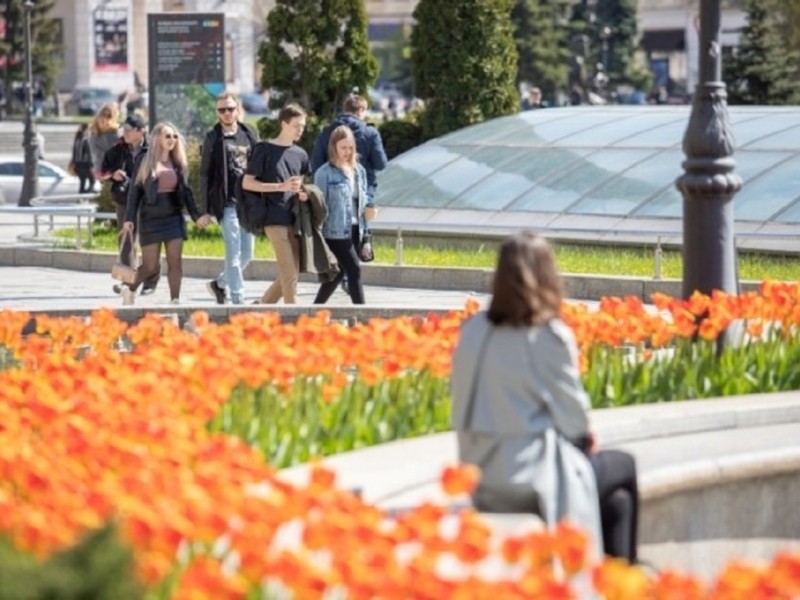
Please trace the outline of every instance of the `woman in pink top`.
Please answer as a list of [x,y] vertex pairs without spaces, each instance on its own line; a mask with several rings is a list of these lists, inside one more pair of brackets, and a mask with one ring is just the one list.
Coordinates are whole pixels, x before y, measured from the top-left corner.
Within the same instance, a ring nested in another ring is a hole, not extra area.
[[151,131],[151,142],[149,151],[139,156],[134,171],[134,183],[129,190],[126,217],[122,232],[133,232],[135,219],[139,219],[139,238],[142,251],[142,264],[138,269],[136,281],[130,286],[123,286],[123,304],[134,304],[136,287],[159,270],[161,244],[165,245],[171,302],[177,304],[179,300],[182,275],[182,247],[187,235],[183,210],[187,210],[199,227],[203,228],[209,224],[209,215],[200,215],[187,179],[188,166],[184,141],[173,124],[161,121]]

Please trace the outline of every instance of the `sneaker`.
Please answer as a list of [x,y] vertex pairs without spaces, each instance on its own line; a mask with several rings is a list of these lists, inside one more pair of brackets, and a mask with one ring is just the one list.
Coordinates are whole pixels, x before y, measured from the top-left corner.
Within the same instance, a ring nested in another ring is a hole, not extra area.
[[220,287],[216,280],[210,280],[206,285],[209,292],[215,299],[216,303],[221,305],[225,303],[226,298],[225,289]]
[[122,286],[119,284],[114,284],[112,287],[113,292],[118,295],[121,294],[122,290]]
[[170,304],[173,305],[179,305],[180,303],[180,302],[179,298],[173,298],[170,300]]
[[123,305],[134,305],[135,301],[135,293],[130,287],[126,286],[121,286],[121,293],[123,301]]
[[143,288],[140,293],[143,296],[150,295],[154,293],[156,289],[154,285],[153,287],[143,287]]

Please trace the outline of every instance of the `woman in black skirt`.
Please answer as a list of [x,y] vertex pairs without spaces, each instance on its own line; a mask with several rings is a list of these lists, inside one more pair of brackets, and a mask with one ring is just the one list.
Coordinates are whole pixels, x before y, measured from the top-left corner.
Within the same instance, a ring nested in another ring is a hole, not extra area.
[[138,234],[142,252],[142,265],[138,268],[136,281],[131,286],[122,286],[123,304],[134,304],[136,288],[159,270],[161,244],[165,244],[171,303],[179,303],[182,274],[182,242],[187,239],[186,224],[183,214],[185,208],[198,226],[203,228],[209,224],[209,215],[200,215],[187,179],[187,161],[184,141],[172,123],[160,122],[151,131],[150,150],[139,157],[135,169],[134,183],[129,192],[123,233],[133,232],[135,219],[139,219]]

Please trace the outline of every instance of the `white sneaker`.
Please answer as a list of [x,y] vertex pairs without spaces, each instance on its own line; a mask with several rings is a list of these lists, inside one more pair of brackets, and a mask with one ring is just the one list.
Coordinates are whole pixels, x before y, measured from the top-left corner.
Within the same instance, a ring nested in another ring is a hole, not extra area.
[[123,305],[134,305],[135,301],[135,292],[131,288],[124,284],[121,288],[121,293],[123,301]]
[[180,303],[180,302],[179,298],[174,298],[170,300],[170,304],[173,305],[179,305]]

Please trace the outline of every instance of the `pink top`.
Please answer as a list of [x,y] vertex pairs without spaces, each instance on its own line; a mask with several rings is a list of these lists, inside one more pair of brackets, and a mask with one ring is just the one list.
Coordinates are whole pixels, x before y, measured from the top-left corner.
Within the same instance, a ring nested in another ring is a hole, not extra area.
[[170,161],[166,163],[159,161],[156,166],[156,175],[158,179],[158,193],[169,193],[175,191],[177,187],[178,178],[174,167]]

